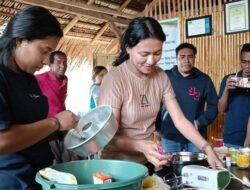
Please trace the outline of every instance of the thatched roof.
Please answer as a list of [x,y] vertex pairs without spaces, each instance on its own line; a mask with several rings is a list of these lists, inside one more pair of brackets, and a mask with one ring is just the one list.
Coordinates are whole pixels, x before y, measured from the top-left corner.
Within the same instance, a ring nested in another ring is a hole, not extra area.
[[0,0],[0,26],[7,22],[15,14],[21,9],[28,5],[38,5],[49,9],[52,13],[60,22],[64,32],[64,37],[58,45],[58,49],[65,51],[72,59],[78,58],[80,60],[90,56],[94,53],[104,53],[108,54],[117,53],[119,46],[118,40],[131,19],[139,15],[144,9],[146,5],[153,1],[151,0]]
[[[159,3],[161,1],[161,10],[172,11],[175,6],[181,11],[193,8],[187,7],[190,1],[191,0],[181,0],[178,7],[178,1],[172,0],[159,1],[155,0],[0,0],[0,30],[2,25],[7,22],[16,12],[28,5],[38,5],[47,8],[56,16],[60,23],[64,32],[64,36],[58,45],[58,48],[66,53],[70,59],[70,63],[78,67],[82,63],[92,64],[94,58],[96,54],[116,54],[119,49],[119,39],[124,30],[132,18],[143,15],[143,11],[150,7],[155,7],[154,11],[160,14]],[[202,2],[206,2],[207,6],[209,5],[207,1],[195,1],[199,7]],[[210,3],[217,5],[220,0],[214,0]],[[232,0],[223,0],[224,4]]]

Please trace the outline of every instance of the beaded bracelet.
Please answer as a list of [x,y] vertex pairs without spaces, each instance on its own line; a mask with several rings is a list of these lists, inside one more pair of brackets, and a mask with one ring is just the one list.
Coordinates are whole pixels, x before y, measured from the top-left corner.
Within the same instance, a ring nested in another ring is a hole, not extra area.
[[58,118],[54,116],[50,117],[50,118],[55,120],[58,127],[57,130],[60,130],[61,126],[60,122]]
[[206,149],[209,145],[211,148],[211,146],[208,142],[204,144],[201,148],[201,149],[204,154]]

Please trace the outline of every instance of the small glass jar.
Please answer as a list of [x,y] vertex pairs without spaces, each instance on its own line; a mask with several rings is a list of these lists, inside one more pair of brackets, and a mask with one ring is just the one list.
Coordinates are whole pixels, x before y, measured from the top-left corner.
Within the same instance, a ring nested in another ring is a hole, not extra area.
[[234,148],[229,148],[228,151],[231,156],[231,163],[234,165],[236,165],[236,159],[238,150]]
[[250,166],[250,149],[248,148],[240,148],[237,154],[236,162],[238,167],[242,168],[246,168]]

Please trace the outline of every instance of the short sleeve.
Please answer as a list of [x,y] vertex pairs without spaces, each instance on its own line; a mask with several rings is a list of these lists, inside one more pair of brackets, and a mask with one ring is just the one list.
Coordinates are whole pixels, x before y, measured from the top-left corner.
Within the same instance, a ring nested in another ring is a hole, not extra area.
[[225,88],[227,79],[229,76],[228,74],[227,76],[225,76],[222,80],[220,87],[219,95],[218,95],[220,99],[222,95]]
[[175,94],[170,81],[166,73],[164,72],[162,72],[161,75],[163,83],[163,97],[162,101],[165,102],[167,101],[175,98]]
[[117,73],[112,73],[112,71],[110,71],[104,78],[102,82],[100,90],[99,105],[110,105],[114,108],[116,108],[120,109],[123,101],[123,95],[122,97],[123,91],[123,89],[120,78],[115,74]]
[[95,99],[99,97],[100,95],[100,86],[99,85],[95,85],[93,88],[92,93],[92,97]]

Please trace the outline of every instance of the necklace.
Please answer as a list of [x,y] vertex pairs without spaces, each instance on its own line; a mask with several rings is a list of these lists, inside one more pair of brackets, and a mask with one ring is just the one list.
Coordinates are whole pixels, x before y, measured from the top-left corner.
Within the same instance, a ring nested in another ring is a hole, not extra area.
[[139,83],[139,90],[138,88],[140,95],[140,106],[142,107],[146,107],[150,106],[149,97],[148,97],[150,93],[149,94],[150,80],[149,78],[145,79],[144,80],[142,79],[138,81]]

